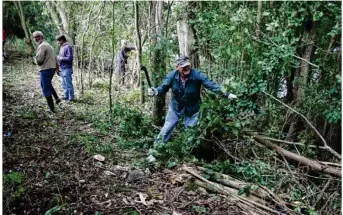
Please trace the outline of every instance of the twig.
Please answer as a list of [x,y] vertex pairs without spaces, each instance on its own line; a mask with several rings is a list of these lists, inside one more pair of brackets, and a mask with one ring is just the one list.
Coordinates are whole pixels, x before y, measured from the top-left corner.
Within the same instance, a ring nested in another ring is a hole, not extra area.
[[286,167],[290,173],[292,177],[293,179],[294,177],[292,170],[291,170],[287,161],[285,157],[283,156],[285,155],[281,155],[281,156],[286,164],[285,163]]
[[213,135],[212,136],[214,139],[215,137],[215,141],[214,141],[221,149],[222,147],[222,151],[223,149],[225,153],[235,160],[236,163],[237,160],[241,162],[241,160],[230,154],[228,150],[227,150],[223,144],[218,138]]
[[[292,142],[284,140],[277,139],[265,136],[260,136],[267,140],[271,140],[271,141],[283,143],[288,144],[296,145],[306,147],[313,148],[317,148],[317,146],[313,145],[307,145],[300,142]],[[319,146],[319,148],[323,149],[327,149],[323,146]]]
[[301,116],[307,123],[315,132],[320,138],[323,142],[324,144],[324,148],[331,152],[334,155],[338,158],[341,159],[341,155],[335,151],[329,146],[328,147],[327,143],[320,133],[318,131],[309,121],[305,116],[292,108],[286,104],[281,101],[270,94],[263,91],[264,94],[270,97],[274,100],[278,102],[291,110],[295,113]]
[[322,198],[326,190],[329,186],[331,182],[332,179],[330,178],[327,182],[322,190],[321,190],[319,195],[318,196],[315,204],[319,204],[318,203]]

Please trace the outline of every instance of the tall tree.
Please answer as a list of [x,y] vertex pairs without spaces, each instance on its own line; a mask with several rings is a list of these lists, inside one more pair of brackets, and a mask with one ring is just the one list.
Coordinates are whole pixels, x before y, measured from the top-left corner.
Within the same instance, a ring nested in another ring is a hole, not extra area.
[[27,45],[27,49],[30,56],[33,56],[33,53],[34,49],[33,44],[31,39],[30,34],[28,31],[26,23],[25,13],[24,12],[20,1],[15,1],[14,3],[19,13],[20,18],[23,30],[25,34],[25,41]]
[[197,42],[196,35],[196,31],[193,24],[189,24],[196,19],[195,18],[195,14],[196,2],[182,2],[183,6],[182,6],[186,13],[181,13],[179,20],[177,22],[177,29],[179,44],[179,51],[180,55],[185,55],[190,57],[190,60],[193,67],[198,68],[199,68],[200,64],[198,52]]
[[69,21],[69,20],[66,14],[66,9],[64,5],[65,3],[66,2],[47,1],[46,3],[46,7],[48,10],[59,32],[59,34],[64,34],[66,37],[69,43],[73,45],[74,43],[74,41],[70,34]]
[[140,85],[141,92],[140,93],[140,100],[141,104],[145,103],[144,93],[144,89],[141,72],[141,59],[142,51],[141,40],[141,36],[139,26],[139,9],[138,2],[136,1],[134,2],[135,14],[135,21],[136,39],[136,46],[138,50],[137,51],[137,63],[138,77]]
[[[152,72],[152,77],[155,86],[161,84],[162,81],[165,75],[166,66],[164,62],[164,53],[162,49],[163,27],[163,1],[150,1],[150,15],[151,37],[151,46],[152,52],[151,56]],[[153,118],[156,125],[162,125],[162,118],[164,114],[165,96],[154,97],[153,112]]]

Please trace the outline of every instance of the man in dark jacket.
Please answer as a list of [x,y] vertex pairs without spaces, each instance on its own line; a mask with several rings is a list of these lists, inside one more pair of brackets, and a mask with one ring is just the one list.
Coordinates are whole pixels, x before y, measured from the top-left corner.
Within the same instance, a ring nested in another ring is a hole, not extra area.
[[120,83],[124,84],[124,76],[126,72],[126,69],[125,64],[127,64],[128,54],[131,51],[137,49],[134,47],[129,47],[127,46],[127,42],[126,40],[122,40],[121,43],[121,47],[119,53],[118,51],[116,62],[117,60],[117,72],[118,72],[120,76],[119,76],[121,80],[120,79]]
[[[157,142],[164,141],[162,142],[167,142],[171,135],[171,133],[181,117],[184,115],[185,119],[184,123],[186,127],[191,127],[195,126],[198,120],[200,104],[201,100],[200,95],[200,90],[202,85],[206,88],[214,92],[222,94],[221,86],[209,79],[208,79],[206,75],[197,70],[192,68],[188,57],[183,56],[176,59],[176,70],[170,72],[164,80],[162,85],[156,88],[148,88],[148,95],[153,96],[163,95],[163,94],[167,93],[170,88],[172,89],[172,96],[164,125],[157,137]],[[238,97],[231,93],[225,95],[230,99],[235,99]]]

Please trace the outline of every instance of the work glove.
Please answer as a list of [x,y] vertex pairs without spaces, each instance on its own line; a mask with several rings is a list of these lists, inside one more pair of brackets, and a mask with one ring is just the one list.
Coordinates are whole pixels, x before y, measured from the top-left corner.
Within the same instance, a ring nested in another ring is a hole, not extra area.
[[157,96],[158,94],[158,92],[156,88],[150,87],[152,88],[148,88],[148,95],[151,96]]
[[237,99],[237,96],[231,93],[229,93],[228,98],[231,99]]

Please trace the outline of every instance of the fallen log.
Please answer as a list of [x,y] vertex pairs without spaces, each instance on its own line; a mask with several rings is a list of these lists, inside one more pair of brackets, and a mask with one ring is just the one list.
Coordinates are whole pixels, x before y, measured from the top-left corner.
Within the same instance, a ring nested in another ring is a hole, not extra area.
[[246,198],[238,195],[237,193],[236,195],[237,190],[235,190],[232,192],[231,193],[229,188],[228,190],[227,187],[221,185],[210,181],[204,178],[198,174],[187,167],[182,167],[181,169],[189,173],[195,177],[196,178],[206,183],[214,190],[224,194],[235,198],[239,200],[243,203],[254,206],[274,214],[279,214],[279,212],[261,203],[263,200],[259,201],[259,203]]
[[305,157],[286,150],[279,146],[274,144],[260,136],[255,133],[247,131],[243,133],[253,137],[256,141],[276,151],[279,155],[284,156],[284,157],[298,162],[302,164],[307,166],[313,170],[320,171],[338,177],[342,177],[340,168],[336,168],[321,164],[319,161],[312,160]]
[[[232,201],[237,201],[238,204],[242,204],[241,205],[245,210],[248,208],[253,211],[258,212],[258,214],[254,213],[257,215],[262,215],[260,214],[266,215],[270,215],[270,213],[267,213],[262,210],[258,207],[252,204],[245,202],[242,203],[240,200],[233,197],[230,198],[225,191],[226,190],[220,189],[219,189],[216,187],[214,187],[207,183],[199,180],[200,179],[196,179],[194,182],[195,184],[208,190],[210,190],[218,193],[224,195],[224,196]],[[248,212],[251,214],[251,211]]]
[[[243,182],[228,175],[212,171],[214,175],[215,174],[214,180],[217,182],[222,184],[233,188],[239,190],[245,187],[245,186],[254,185],[251,183]],[[251,194],[263,199],[273,200],[272,201],[283,206],[287,205],[286,204],[281,198],[267,188],[260,185],[256,185],[259,187],[251,193]],[[197,166],[196,168],[202,171],[206,171],[206,168],[201,167]]]

